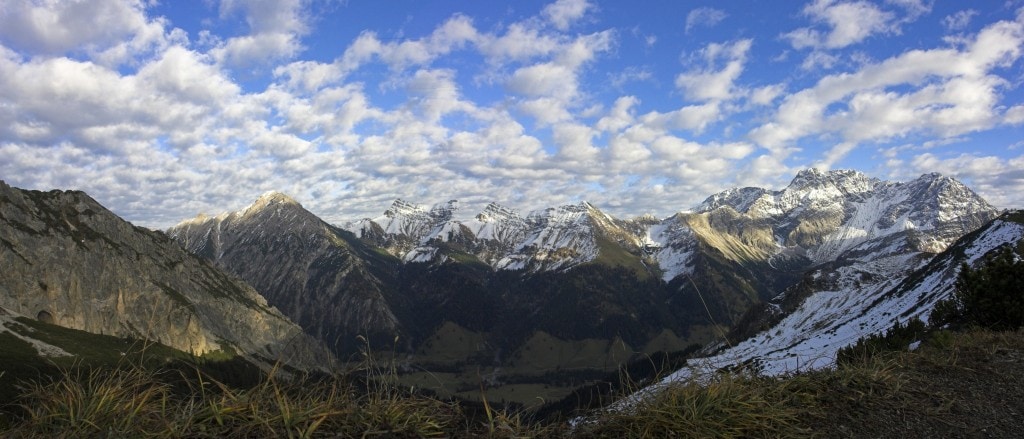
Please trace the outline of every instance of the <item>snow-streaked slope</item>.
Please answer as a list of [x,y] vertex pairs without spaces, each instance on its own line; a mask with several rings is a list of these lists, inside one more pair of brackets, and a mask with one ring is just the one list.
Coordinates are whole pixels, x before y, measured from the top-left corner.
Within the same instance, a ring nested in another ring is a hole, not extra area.
[[38,339],[32,336],[33,329],[17,321],[18,318],[28,319],[29,318],[0,306],[0,333],[7,333],[31,345],[40,357],[68,357],[73,355],[63,349]]
[[518,249],[524,240],[529,229],[529,223],[516,210],[502,206],[496,203],[489,203],[484,210],[473,218],[463,223],[471,234],[477,239],[477,249],[474,253],[483,261],[489,265],[496,266],[498,262],[507,255]]
[[495,267],[499,269],[519,270],[534,267],[544,270],[556,270],[592,260],[597,257],[598,249],[594,234],[594,225],[591,214],[597,212],[604,220],[606,216],[588,203],[584,202],[576,205],[570,205],[531,212],[525,220],[527,228],[524,238],[517,246],[515,250],[496,262]]
[[[666,377],[663,383],[669,383],[727,367],[740,365],[755,366],[764,373],[775,375],[833,366],[836,352],[863,337],[884,332],[897,321],[903,322],[915,317],[926,320],[936,302],[950,296],[961,263],[976,264],[980,258],[1005,245],[1017,245],[1024,240],[1024,224],[1008,219],[1013,215],[1005,214],[984,227],[964,237],[938,256],[928,260],[912,254],[897,254],[843,267],[833,272],[814,274],[834,277],[832,282],[822,281],[834,287],[813,293],[798,307],[773,327],[733,346],[725,348],[715,355],[693,361],[693,365]],[[917,267],[909,276],[898,276],[903,267]],[[868,285],[858,279],[879,279]]]
[[[825,172],[811,169],[799,173],[787,187],[777,192],[756,188],[731,189],[710,197],[690,213],[680,213],[652,227],[648,236],[658,250],[655,255],[667,280],[689,273],[690,261],[699,242],[717,249],[733,261],[766,261],[773,266],[795,263],[806,268],[860,255],[874,257],[895,252],[939,252],[956,239],[995,216],[995,209],[959,182],[936,174],[927,174],[909,182],[888,182],[868,177],[856,171],[841,170]],[[893,244],[901,247],[884,249]]]

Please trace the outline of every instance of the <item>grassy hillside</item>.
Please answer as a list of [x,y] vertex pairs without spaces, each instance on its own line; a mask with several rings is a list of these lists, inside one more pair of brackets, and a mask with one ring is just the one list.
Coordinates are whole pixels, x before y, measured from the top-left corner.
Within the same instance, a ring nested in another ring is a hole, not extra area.
[[708,383],[673,385],[631,409],[591,412],[587,421],[571,429],[564,420],[532,422],[529,413],[504,411],[492,405],[466,405],[415,394],[395,385],[391,367],[368,363],[348,374],[320,380],[283,380],[271,374],[254,386],[233,387],[211,380],[190,386],[191,393],[174,391],[159,374],[128,366],[115,373],[93,374],[66,373],[57,379],[24,386],[16,402],[24,408],[20,415],[9,413],[2,435],[32,437],[150,436],[155,437],[368,437],[824,437],[1016,437],[1024,428],[1024,399],[1024,332],[997,332],[974,330],[962,333],[938,332],[913,352],[884,352],[846,362],[837,369],[773,378],[723,373]]

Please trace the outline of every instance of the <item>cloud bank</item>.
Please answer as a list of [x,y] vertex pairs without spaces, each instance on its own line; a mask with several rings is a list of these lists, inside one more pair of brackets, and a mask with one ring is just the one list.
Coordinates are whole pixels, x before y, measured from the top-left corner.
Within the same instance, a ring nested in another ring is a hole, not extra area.
[[[37,189],[72,188],[85,190],[117,213],[140,225],[163,228],[197,213],[238,209],[268,189],[287,192],[324,218],[337,222],[379,214],[397,197],[428,204],[458,197],[468,217],[492,200],[525,210],[587,200],[615,215],[669,215],[727,187],[749,185],[779,187],[802,166],[836,167],[862,156],[875,176],[906,179],[932,170],[963,178],[997,206],[1024,206],[1023,149],[948,150],[979,135],[1024,126],[1024,106],[1014,102],[1024,41],[1024,13],[1009,10],[1001,19],[984,23],[973,9],[932,17],[930,3],[816,0],[790,12],[800,23],[767,35],[734,34],[676,51],[672,62],[629,62],[631,29],[612,20],[596,2],[559,0],[515,19],[484,22],[468,13],[453,12],[424,32],[395,37],[381,29],[365,29],[348,41],[332,41],[332,52],[318,51],[316,5],[302,1],[229,0],[209,9],[208,23],[234,23],[230,32],[183,30],[144,1],[85,0],[78,2],[15,2],[0,9],[0,177],[10,184]],[[946,33],[920,47],[865,56],[856,49],[874,39],[896,38],[927,17]],[[736,16],[735,12],[703,8],[681,14],[682,33],[696,35]],[[762,66],[790,52],[807,54],[787,67],[791,75],[761,76]],[[669,37],[646,38],[640,50],[666,45]],[[813,75],[798,67],[813,56]]]

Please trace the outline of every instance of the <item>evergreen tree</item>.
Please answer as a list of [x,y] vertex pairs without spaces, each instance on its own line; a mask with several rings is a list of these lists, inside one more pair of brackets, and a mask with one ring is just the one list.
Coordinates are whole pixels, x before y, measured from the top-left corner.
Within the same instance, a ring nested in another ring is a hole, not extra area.
[[960,323],[980,326],[998,330],[1012,330],[1024,326],[1024,260],[1019,259],[1010,247],[1005,247],[975,270],[966,264],[962,265],[952,298],[937,304],[932,314],[933,324]]

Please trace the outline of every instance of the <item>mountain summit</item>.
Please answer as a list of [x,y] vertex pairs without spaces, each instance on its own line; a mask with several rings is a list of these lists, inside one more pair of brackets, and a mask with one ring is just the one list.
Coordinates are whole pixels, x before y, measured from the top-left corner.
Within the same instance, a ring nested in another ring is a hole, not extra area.
[[352,344],[355,335],[380,335],[389,341],[402,325],[392,312],[381,283],[374,273],[375,254],[368,250],[349,233],[329,225],[286,195],[278,193],[267,193],[242,210],[213,217],[203,216],[183,222],[167,230],[168,235],[177,240],[189,251],[208,259],[216,265],[246,280],[262,294],[270,304],[280,309],[308,332],[341,352],[356,349]]

